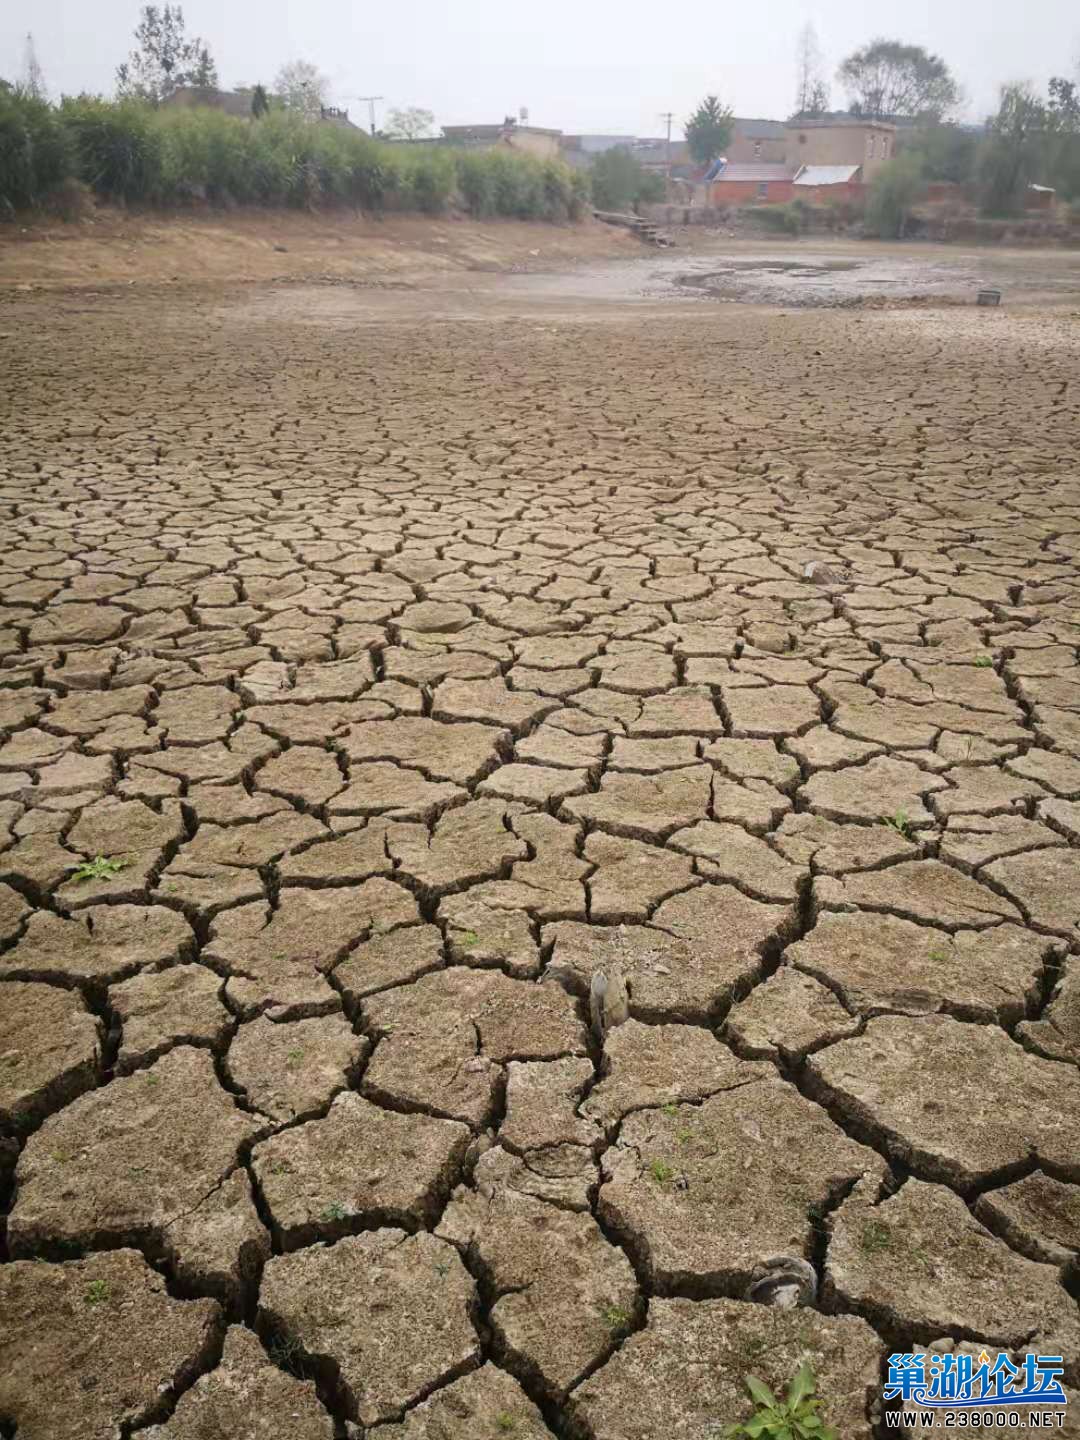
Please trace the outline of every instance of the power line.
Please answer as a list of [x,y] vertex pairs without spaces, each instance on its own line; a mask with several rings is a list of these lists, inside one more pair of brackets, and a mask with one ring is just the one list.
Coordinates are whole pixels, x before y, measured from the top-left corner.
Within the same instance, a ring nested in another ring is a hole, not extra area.
[[350,97],[362,103],[367,103],[369,107],[370,132],[373,138],[376,134],[375,103],[382,101],[385,98],[379,95],[376,96],[356,96]]
[[666,122],[666,152],[665,175],[665,200],[671,201],[671,130],[673,119],[673,112],[660,112],[659,118]]

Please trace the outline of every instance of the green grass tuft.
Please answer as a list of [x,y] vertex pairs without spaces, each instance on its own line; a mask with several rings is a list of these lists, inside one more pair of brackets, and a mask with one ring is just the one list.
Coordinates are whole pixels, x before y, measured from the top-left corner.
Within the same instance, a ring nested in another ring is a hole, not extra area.
[[123,857],[106,857],[99,855],[92,859],[81,863],[74,871],[71,877],[77,884],[93,880],[108,880],[130,865],[130,860]]
[[866,1223],[863,1229],[861,1239],[861,1246],[864,1252],[871,1254],[884,1252],[891,1248],[892,1238],[890,1227],[882,1221],[872,1220]]

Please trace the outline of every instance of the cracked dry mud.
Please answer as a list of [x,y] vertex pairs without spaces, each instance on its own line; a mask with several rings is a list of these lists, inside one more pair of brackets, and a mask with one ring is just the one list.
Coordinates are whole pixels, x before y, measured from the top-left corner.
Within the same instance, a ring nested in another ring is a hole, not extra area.
[[[747,1415],[746,1371],[781,1386],[807,1357],[842,1440],[881,1435],[880,1362],[892,1347],[1052,1347],[1080,1380],[1080,484],[1076,330],[1052,315],[780,313],[711,308],[492,308],[472,316],[342,299],[341,312],[262,290],[243,298],[197,290],[14,299],[0,445],[0,1290],[0,1430],[21,1440],[399,1436],[404,1440],[698,1440]],[[802,1256],[819,1272],[815,1305],[785,1312],[745,1300],[746,1288],[775,1255]],[[617,966],[629,983],[630,1017],[599,1043],[588,1027],[589,984]]]

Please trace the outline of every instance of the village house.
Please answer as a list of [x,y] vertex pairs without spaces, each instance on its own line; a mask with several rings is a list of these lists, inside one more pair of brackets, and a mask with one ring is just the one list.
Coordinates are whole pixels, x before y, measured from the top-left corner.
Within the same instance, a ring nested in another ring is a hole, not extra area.
[[784,122],[766,119],[733,117],[731,137],[725,151],[728,161],[737,164],[785,164],[787,157],[787,132]]
[[500,124],[462,125],[442,126],[442,138],[445,143],[455,147],[482,150],[505,148],[534,155],[542,159],[554,159],[560,156],[560,143],[563,137],[562,130],[532,126],[509,117]]
[[252,94],[246,91],[225,91],[215,87],[193,86],[178,86],[162,102],[163,106],[177,108],[209,108],[240,118],[251,118]]
[[889,122],[852,117],[793,120],[785,126],[788,137],[785,161],[795,169],[802,165],[854,165],[862,168],[864,183],[869,183],[878,169],[894,155],[897,127]]
[[701,185],[706,205],[718,207],[751,203],[785,204],[798,197],[812,204],[858,199],[878,169],[895,153],[896,127],[892,123],[851,116],[832,116],[819,119],[798,118],[784,123],[758,120],[735,120],[727,152],[703,174]]

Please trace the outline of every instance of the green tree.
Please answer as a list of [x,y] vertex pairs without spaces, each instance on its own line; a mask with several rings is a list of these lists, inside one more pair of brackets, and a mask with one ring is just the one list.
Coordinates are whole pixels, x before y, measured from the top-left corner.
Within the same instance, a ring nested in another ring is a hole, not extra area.
[[890,160],[878,170],[870,184],[866,210],[866,230],[882,239],[898,239],[903,237],[911,211],[923,194],[924,182],[919,156],[910,152],[903,152]]
[[1080,88],[1076,81],[1058,76],[1049,81],[1046,110],[1047,130],[1045,149],[1044,177],[1056,190],[1060,197],[1070,201],[1080,198]]
[[929,181],[945,181],[961,184],[971,181],[975,173],[978,149],[978,140],[975,134],[954,124],[930,120],[919,125],[917,129],[903,137],[903,150],[918,155],[924,176]]
[[618,146],[598,154],[591,166],[592,190],[594,203],[600,210],[623,211],[637,204],[664,200],[664,178],[645,169],[626,147]]
[[251,93],[251,115],[257,119],[267,114],[270,109],[270,102],[265,88],[261,83],[256,85]]
[[1080,88],[1075,81],[1062,77],[1052,77],[1049,82],[1047,111],[1049,120],[1058,129],[1068,132],[1080,132]]
[[879,38],[849,55],[839,67],[838,77],[848,93],[850,106],[854,113],[872,118],[929,116],[940,119],[955,109],[962,99],[962,92],[944,60],[919,46]]
[[408,107],[401,109],[390,109],[383,134],[388,138],[412,140],[431,137],[435,118],[432,111],[418,107]]
[[144,5],[135,33],[137,47],[117,70],[117,92],[119,97],[141,99],[157,105],[181,86],[213,87],[217,85],[216,67],[207,45],[198,37],[187,37],[182,7],[166,5]]
[[698,106],[684,126],[685,134],[692,158],[700,164],[709,164],[723,153],[729,142],[732,130],[732,113],[731,108],[723,106],[716,95],[708,95]]
[[1015,84],[1003,87],[998,112],[988,122],[988,134],[980,155],[978,171],[982,210],[989,215],[1006,216],[1022,213],[1028,187],[1040,174],[1048,126],[1047,109],[1028,86]]
[[8,218],[15,211],[36,205],[71,175],[72,160],[70,142],[56,109],[43,100],[0,79],[0,219]]

